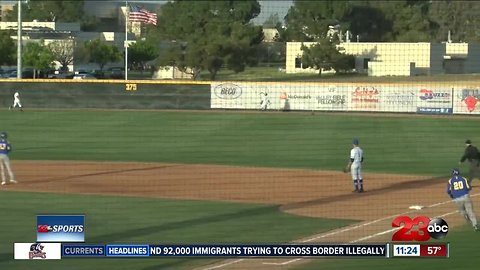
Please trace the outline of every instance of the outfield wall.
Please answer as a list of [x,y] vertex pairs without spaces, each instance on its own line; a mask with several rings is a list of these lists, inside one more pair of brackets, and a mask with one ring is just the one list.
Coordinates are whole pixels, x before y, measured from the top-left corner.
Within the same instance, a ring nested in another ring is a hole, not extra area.
[[20,91],[23,106],[27,108],[82,108],[115,109],[225,109],[258,110],[263,96],[266,92],[270,103],[269,110],[341,111],[388,112],[446,114],[480,114],[480,83],[460,83],[456,82],[379,84],[375,83],[333,83],[309,82],[215,82],[140,80],[136,81],[108,80],[38,80],[0,80],[0,105],[5,108],[13,103],[13,92]]
[[0,80],[0,106],[9,107],[13,102],[13,95],[15,91],[20,91],[22,105],[27,108],[78,108],[133,109],[210,109],[210,83],[185,84],[180,81],[170,81],[160,84],[153,81],[133,81],[105,80],[22,80]]
[[211,108],[241,109],[260,109],[261,98],[266,92],[269,102],[269,109],[276,110],[339,111],[391,112],[440,114],[480,114],[480,84],[437,83],[387,84],[347,83],[282,83],[217,82],[213,82],[211,86]]

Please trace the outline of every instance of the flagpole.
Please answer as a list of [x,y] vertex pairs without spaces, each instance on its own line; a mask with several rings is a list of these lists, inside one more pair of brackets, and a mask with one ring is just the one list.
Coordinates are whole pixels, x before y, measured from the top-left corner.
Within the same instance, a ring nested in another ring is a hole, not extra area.
[[127,0],[125,2],[126,7],[125,14],[125,45],[124,43],[125,51],[125,80],[128,80],[128,15],[129,11],[128,2]]

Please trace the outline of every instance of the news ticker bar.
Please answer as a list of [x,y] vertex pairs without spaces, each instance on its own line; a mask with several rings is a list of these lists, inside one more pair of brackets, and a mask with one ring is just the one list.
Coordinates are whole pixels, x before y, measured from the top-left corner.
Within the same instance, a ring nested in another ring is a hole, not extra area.
[[305,245],[297,244],[261,245],[163,245],[137,244],[62,244],[61,253],[61,258],[74,257],[384,257],[388,258],[393,257],[449,257],[449,244],[397,244],[387,243],[385,244],[325,244]]

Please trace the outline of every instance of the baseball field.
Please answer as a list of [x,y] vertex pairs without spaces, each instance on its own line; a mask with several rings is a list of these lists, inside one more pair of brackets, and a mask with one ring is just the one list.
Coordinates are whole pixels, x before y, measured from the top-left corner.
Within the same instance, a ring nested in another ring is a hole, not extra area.
[[[480,127],[477,117],[453,116],[422,116],[418,115],[288,112],[117,110],[28,110],[24,112],[0,110],[0,129],[7,131],[14,150],[10,155],[18,184],[2,186],[0,190],[0,269],[206,269],[384,269],[388,267],[392,269],[476,269],[480,263],[477,253],[480,234],[467,226],[444,190],[452,167],[456,166],[463,152],[465,139],[469,138],[476,144],[480,144]],[[86,242],[91,243],[180,243],[184,244],[263,243],[384,243],[389,241],[393,232],[391,222],[398,215],[441,217],[449,223],[450,230],[445,241],[451,244],[450,259],[318,259],[296,258],[194,259],[190,258],[114,259],[64,259],[60,261],[13,261],[13,242],[35,242],[36,214],[86,214]],[[365,152],[365,194],[352,193],[351,175],[340,172],[347,163],[353,137],[358,137]],[[472,194],[477,213],[480,209],[480,183],[474,181]],[[410,210],[411,205],[427,206],[421,210]],[[467,172],[465,163],[460,169]]]

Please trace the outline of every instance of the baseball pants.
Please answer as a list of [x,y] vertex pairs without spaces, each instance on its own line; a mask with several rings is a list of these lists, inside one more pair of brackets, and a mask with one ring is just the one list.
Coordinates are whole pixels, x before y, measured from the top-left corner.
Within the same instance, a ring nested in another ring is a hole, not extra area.
[[22,107],[21,103],[19,99],[15,99],[14,102],[13,106],[12,107],[14,108],[18,106],[19,108],[23,108]]
[[480,161],[478,160],[473,160],[468,163],[470,163],[469,166],[469,184],[475,178],[480,180]]
[[363,182],[362,169],[360,164],[358,165],[354,165],[354,163],[351,167],[351,172],[354,188],[357,190],[363,190]]
[[363,179],[361,169],[361,165],[356,165],[358,166],[353,165],[351,166],[351,170],[352,180],[354,180]]
[[[0,162],[1,172],[2,182],[6,182],[6,174],[7,173],[9,177],[9,180],[14,180],[14,175],[11,168],[10,163],[10,161],[8,155],[2,154],[0,154]],[[6,173],[4,172],[6,171]]]
[[465,217],[466,219],[468,216],[469,222],[470,220],[472,226],[476,226],[477,224],[477,219],[475,214],[473,210],[473,207],[471,199],[469,195],[468,194],[461,197],[452,200],[456,203],[456,204],[461,215]]

